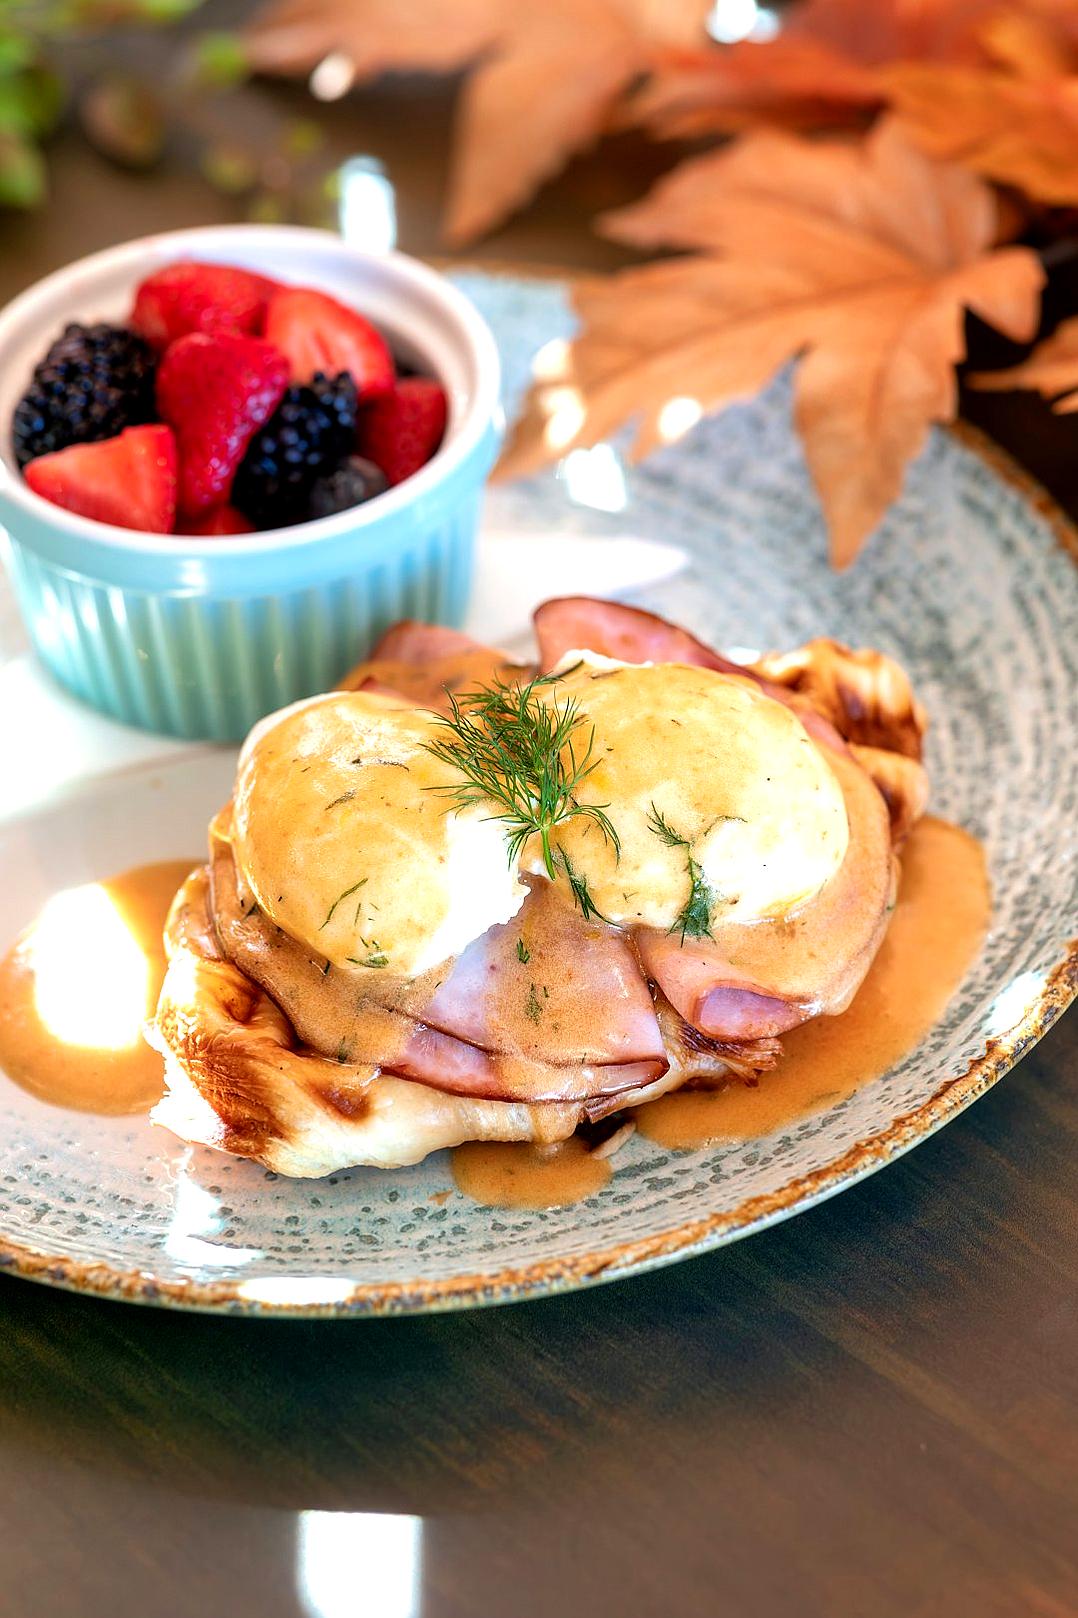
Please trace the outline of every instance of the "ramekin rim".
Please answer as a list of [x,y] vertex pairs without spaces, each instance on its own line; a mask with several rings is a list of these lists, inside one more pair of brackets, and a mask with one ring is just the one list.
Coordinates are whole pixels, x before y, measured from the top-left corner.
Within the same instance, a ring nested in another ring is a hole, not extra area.
[[390,521],[445,483],[484,441],[500,413],[501,364],[493,333],[473,303],[441,272],[413,256],[394,249],[371,254],[354,247],[332,231],[315,227],[234,222],[150,233],[83,256],[37,280],[0,309],[0,343],[41,298],[82,271],[104,272],[136,263],[151,245],[208,242],[232,235],[304,242],[316,239],[321,250],[329,249],[342,259],[388,265],[398,279],[442,305],[471,354],[476,378],[474,393],[460,421],[424,468],[370,502],[327,517],[275,529],[234,536],[158,534],[116,526],[76,515],[37,495],[0,455],[0,488],[32,518],[47,521],[74,541],[146,558],[197,561],[258,558],[375,528],[379,522]]

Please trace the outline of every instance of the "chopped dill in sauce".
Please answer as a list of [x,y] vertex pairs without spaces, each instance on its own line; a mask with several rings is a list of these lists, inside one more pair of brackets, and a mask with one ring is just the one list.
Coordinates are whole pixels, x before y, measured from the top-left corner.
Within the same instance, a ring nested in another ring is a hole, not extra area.
[[649,828],[666,846],[682,850],[686,858],[686,871],[689,881],[689,896],[669,930],[680,933],[680,940],[683,945],[686,938],[712,937],[711,924],[711,913],[718,896],[705,879],[701,865],[694,857],[690,840],[675,830],[652,802],[648,824]]
[[[345,890],[334,900],[327,913],[326,917],[319,930],[323,930],[330,922],[337,909],[344,900],[357,893],[366,885],[369,879],[363,878],[351,887]],[[358,923],[358,918],[360,906],[357,902],[356,920]]]
[[369,941],[361,938],[361,943],[369,952],[366,957],[346,957],[350,964],[372,969],[381,969],[389,966],[388,958],[382,949],[378,941],[375,937]]

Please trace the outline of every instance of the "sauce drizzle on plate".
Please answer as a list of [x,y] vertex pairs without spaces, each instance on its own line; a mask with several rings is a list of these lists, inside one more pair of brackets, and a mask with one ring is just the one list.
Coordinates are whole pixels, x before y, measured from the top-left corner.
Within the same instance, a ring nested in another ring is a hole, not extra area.
[[[672,1150],[746,1141],[788,1126],[847,1097],[888,1070],[924,1037],[941,1015],[981,947],[990,919],[991,899],[983,850],[978,841],[959,827],[929,816],[916,825],[903,850],[897,904],[880,949],[850,1008],[839,1016],[817,1018],[782,1036],[783,1055],[777,1067],[750,1086],[735,1079],[718,1091],[679,1091],[627,1112],[643,1135]],[[526,1207],[559,1206],[595,1193],[610,1175],[611,1160],[592,1158],[577,1137],[555,1148],[529,1145],[471,1143],[453,1153],[453,1174],[459,1189],[486,1205]]]
[[717,1092],[680,1092],[640,1107],[636,1121],[643,1135],[670,1149],[748,1140],[784,1128],[808,1114],[830,1107],[888,1070],[924,1037],[941,1015],[982,945],[990,914],[990,893],[982,847],[967,831],[928,816],[916,825],[901,854],[901,875],[896,907],[877,955],[850,1007],[839,1016],[817,1018],[782,1036],[783,1057],[754,1087],[736,1080]]
[[504,1142],[469,1142],[455,1148],[452,1154],[452,1171],[457,1188],[475,1201],[490,1207],[548,1208],[566,1205],[596,1194],[610,1179],[612,1166],[609,1158],[593,1156],[582,1138],[575,1136],[561,1142],[544,1145]]
[[139,866],[110,879],[65,890],[53,896],[0,963],[0,1071],[41,1100],[66,1108],[106,1115],[146,1113],[164,1092],[163,1061],[142,1039],[142,1024],[153,1014],[165,969],[162,935],[168,908],[196,859]]

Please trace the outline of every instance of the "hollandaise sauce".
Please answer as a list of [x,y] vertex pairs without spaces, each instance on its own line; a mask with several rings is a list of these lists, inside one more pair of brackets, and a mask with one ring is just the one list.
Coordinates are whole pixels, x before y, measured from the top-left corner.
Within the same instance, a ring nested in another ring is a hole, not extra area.
[[0,963],[0,1071],[39,1098],[59,1106],[106,1115],[147,1112],[164,1092],[163,1059],[143,1041],[142,1026],[153,1014],[165,969],[162,933],[171,901],[197,859],[142,865],[113,878],[69,889],[54,895]]

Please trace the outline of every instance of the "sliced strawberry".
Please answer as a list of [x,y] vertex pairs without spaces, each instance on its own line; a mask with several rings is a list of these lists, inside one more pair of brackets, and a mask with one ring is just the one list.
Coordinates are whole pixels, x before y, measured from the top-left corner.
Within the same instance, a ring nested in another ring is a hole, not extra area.
[[160,416],[176,430],[180,455],[179,509],[186,518],[194,517],[228,500],[233,477],[254,432],[272,416],[288,384],[288,363],[272,344],[257,338],[221,332],[212,335],[190,334],[172,344],[163,358],[157,376],[157,402]]
[[393,358],[385,340],[373,325],[352,309],[321,292],[301,287],[281,289],[271,298],[266,311],[265,336],[288,358],[293,383],[308,384],[318,371],[332,377],[346,371],[352,375],[361,401],[376,398],[391,391],[395,375]]
[[231,505],[224,504],[209,511],[203,516],[189,523],[184,532],[191,536],[212,537],[249,534],[256,531],[254,526],[244,515]]
[[159,350],[188,333],[221,330],[250,334],[261,332],[268,300],[277,287],[275,282],[251,272],[228,265],[182,261],[170,265],[147,278],[138,286],[129,325]]
[[175,523],[177,488],[177,445],[171,429],[160,424],[127,428],[116,437],[92,443],[73,445],[33,460],[25,467],[25,481],[34,492],[55,504],[81,516],[120,527],[154,533],[171,533]]
[[430,459],[441,443],[447,423],[447,401],[445,392],[439,383],[428,378],[413,377],[400,380],[391,394],[367,406],[361,413],[357,431],[357,446],[361,455],[371,460],[383,471],[390,485],[398,484],[421,468]]

